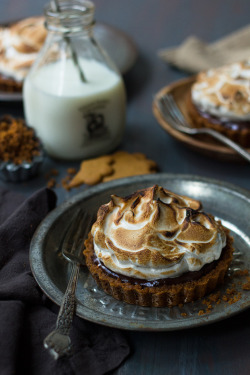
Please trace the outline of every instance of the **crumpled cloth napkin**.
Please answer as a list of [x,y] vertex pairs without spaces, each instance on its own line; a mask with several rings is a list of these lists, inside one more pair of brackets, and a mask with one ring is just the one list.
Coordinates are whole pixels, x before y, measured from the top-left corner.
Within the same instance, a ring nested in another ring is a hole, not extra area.
[[211,68],[216,67],[250,58],[250,25],[249,25],[217,41],[210,44],[200,40],[197,37],[193,36],[188,37],[179,47],[163,49],[157,52],[159,57],[166,62],[180,69],[190,73],[194,73]]
[[56,203],[56,197],[53,191],[48,189],[42,189],[26,200],[20,194],[0,189],[0,354],[0,375],[21,374],[50,375],[74,375],[82,374],[101,375],[117,367],[129,353],[129,346],[120,331],[87,322],[82,319],[75,317],[71,331],[71,339],[75,350],[72,356],[55,361],[43,346],[43,339],[54,329],[58,311],[58,307],[43,294],[32,275],[29,264],[29,247],[32,236],[37,226],[50,210],[54,208]]

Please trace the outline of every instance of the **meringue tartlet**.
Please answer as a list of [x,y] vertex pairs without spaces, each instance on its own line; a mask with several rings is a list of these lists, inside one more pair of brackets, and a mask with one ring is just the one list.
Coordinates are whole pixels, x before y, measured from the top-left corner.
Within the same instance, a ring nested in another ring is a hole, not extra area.
[[117,299],[132,304],[159,307],[172,306],[196,300],[215,289],[223,280],[232,259],[233,249],[232,245],[233,241],[227,229],[212,216],[201,211],[201,203],[193,199],[175,194],[156,185],[123,198],[112,194],[110,202],[100,207],[97,214],[97,218],[85,243],[84,253],[87,266],[93,277],[105,292]]
[[23,82],[31,66],[37,57],[39,51],[44,43],[47,33],[44,24],[44,17],[29,17],[31,18],[26,18],[9,26],[0,28],[0,90],[8,92],[19,92],[22,90]]
[[207,127],[212,128],[224,134],[243,146],[250,147],[250,60],[231,64],[199,73],[195,82],[192,86],[190,95],[188,99],[188,112],[195,127]]

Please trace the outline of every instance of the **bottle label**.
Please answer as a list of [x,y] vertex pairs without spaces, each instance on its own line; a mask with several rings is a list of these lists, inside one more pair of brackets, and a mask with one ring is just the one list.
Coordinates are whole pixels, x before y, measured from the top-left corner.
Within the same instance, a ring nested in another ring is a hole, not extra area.
[[109,101],[107,100],[102,100],[80,107],[79,110],[81,113],[85,123],[86,128],[83,143],[83,145],[90,142],[100,138],[104,138],[106,139],[110,138],[109,130],[106,123],[105,115],[105,111],[108,105]]

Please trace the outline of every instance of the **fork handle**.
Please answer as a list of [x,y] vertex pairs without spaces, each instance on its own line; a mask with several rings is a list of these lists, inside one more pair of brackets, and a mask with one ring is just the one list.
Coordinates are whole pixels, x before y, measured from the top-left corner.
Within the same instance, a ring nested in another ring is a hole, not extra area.
[[44,340],[44,344],[45,348],[50,349],[51,353],[56,359],[64,355],[69,353],[71,349],[71,341],[69,335],[74,313],[76,303],[75,296],[75,292],[77,284],[79,274],[80,264],[75,262],[76,263],[72,263],[72,267],[69,282],[61,304],[56,323],[56,327]]
[[208,129],[204,128],[205,129],[199,129],[199,131],[212,136],[228,146],[233,149],[238,153],[244,158],[248,161],[250,162],[250,153],[248,152],[236,143],[230,139],[226,137],[222,134],[212,129]]
[[78,263],[72,263],[72,265],[70,277],[67,288],[62,301],[58,315],[56,323],[56,329],[60,331],[63,335],[68,335],[70,330],[73,318],[76,303],[75,296],[75,292],[79,275],[80,264]]

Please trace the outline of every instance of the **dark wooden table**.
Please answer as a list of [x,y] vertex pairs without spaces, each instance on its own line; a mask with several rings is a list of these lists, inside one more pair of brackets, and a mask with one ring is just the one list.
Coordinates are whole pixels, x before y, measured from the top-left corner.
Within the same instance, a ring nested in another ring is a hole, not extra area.
[[[136,64],[124,77],[128,95],[127,122],[125,136],[120,148],[132,152],[142,152],[157,162],[162,172],[190,174],[213,178],[232,183],[250,190],[250,165],[245,163],[221,161],[198,154],[174,140],[160,128],[152,113],[152,97],[159,89],[168,84],[187,75],[164,64],[157,56],[157,52],[160,48],[178,45],[189,35],[194,34],[207,41],[212,41],[248,24],[250,11],[250,4],[248,0],[229,0],[225,1],[215,0],[206,1],[190,0],[143,0],[124,1],[106,0],[96,0],[96,20],[118,27],[133,38],[137,46],[139,54]],[[250,374],[250,319],[249,310],[232,318],[216,324],[196,329],[167,333],[125,332],[132,349],[132,355],[113,373],[119,375],[148,375],[183,374],[202,375],[209,374],[245,375]],[[11,20],[41,13],[44,5],[44,0],[0,0],[0,22]],[[61,178],[66,172],[66,168],[73,165],[78,167],[79,163],[61,162],[47,158],[40,176],[26,183],[20,184],[0,183],[8,188],[30,195],[34,191],[46,184],[44,176],[51,168],[59,169]],[[22,104],[0,102],[0,114],[8,113],[23,116]],[[82,187],[68,192],[61,188],[55,188],[60,202],[87,187]]]

